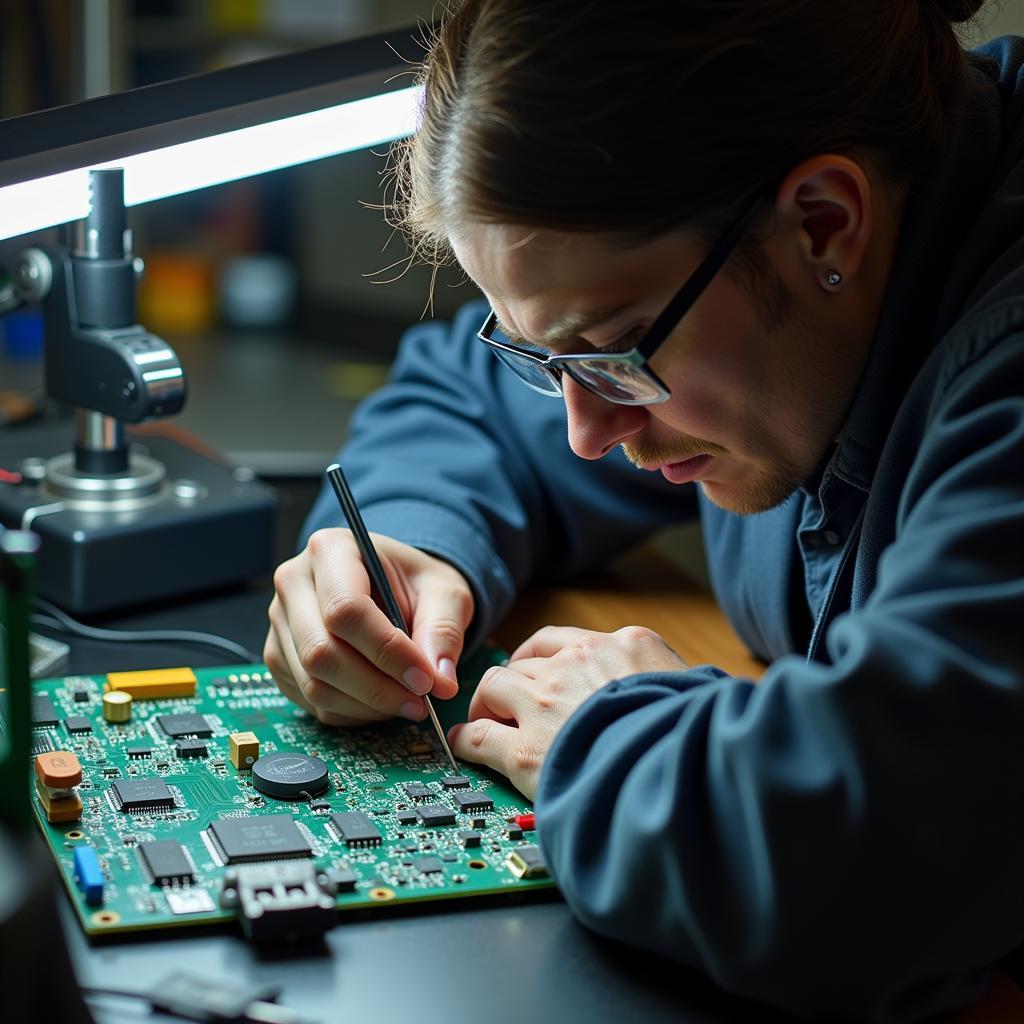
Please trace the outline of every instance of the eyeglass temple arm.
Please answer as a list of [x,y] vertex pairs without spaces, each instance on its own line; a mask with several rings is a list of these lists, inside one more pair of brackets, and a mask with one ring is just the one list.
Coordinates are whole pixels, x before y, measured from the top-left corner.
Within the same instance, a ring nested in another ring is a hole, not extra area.
[[693,305],[728,258],[734,247],[760,210],[765,194],[758,194],[727,232],[718,240],[700,265],[654,322],[637,350],[645,358],[657,348],[678,323],[686,311]]

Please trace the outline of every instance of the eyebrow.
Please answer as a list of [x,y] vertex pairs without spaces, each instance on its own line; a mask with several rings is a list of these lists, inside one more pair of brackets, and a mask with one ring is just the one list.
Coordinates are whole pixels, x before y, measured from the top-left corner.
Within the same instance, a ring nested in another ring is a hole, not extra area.
[[496,325],[510,341],[529,347],[553,348],[571,341],[584,332],[608,321],[619,315],[630,306],[621,305],[603,310],[586,313],[570,313],[556,320],[542,336],[536,341],[525,339],[507,327],[495,313]]

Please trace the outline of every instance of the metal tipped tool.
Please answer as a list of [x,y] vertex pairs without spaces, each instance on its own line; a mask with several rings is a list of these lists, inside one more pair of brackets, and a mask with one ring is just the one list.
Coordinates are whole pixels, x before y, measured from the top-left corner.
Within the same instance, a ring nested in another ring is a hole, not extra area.
[[[332,485],[378,595],[379,601],[392,624],[410,636],[410,633],[379,558],[343,472],[338,464],[333,464],[326,469],[326,475]],[[452,753],[429,695],[422,696],[443,750],[455,774],[458,775],[460,771]]]

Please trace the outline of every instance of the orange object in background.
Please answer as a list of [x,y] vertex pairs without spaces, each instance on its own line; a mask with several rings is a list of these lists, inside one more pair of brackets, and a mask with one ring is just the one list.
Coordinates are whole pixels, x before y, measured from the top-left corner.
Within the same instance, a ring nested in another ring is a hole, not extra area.
[[138,313],[140,323],[157,334],[196,334],[207,330],[214,324],[216,317],[216,273],[212,261],[201,253],[155,249],[148,252],[138,294]]
[[52,789],[69,789],[81,783],[82,779],[82,768],[75,754],[69,751],[55,751],[38,754],[35,760],[35,773],[39,783]]

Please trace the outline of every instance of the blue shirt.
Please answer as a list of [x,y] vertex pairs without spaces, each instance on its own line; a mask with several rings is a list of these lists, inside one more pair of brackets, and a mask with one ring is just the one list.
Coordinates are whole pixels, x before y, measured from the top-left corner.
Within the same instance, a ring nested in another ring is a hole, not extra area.
[[[470,642],[486,636],[527,582],[565,580],[665,525],[700,514],[714,594],[743,640],[771,665],[758,685],[710,666],[617,680],[585,702],[560,732],[545,761],[536,802],[539,840],[568,904],[592,928],[702,969],[727,989],[812,1017],[906,1021],[968,1001],[983,992],[991,963],[1024,942],[1024,74],[1024,41],[1005,39],[985,47],[972,61],[970,97],[940,171],[912,191],[869,362],[842,434],[812,479],[772,512],[745,518],[717,509],[696,492],[634,470],[618,452],[596,463],[575,459],[567,447],[564,407],[521,386],[473,336],[485,309],[475,303],[448,325],[425,323],[407,332],[390,384],[359,409],[341,459],[371,528],[438,554],[462,569],[478,602]],[[339,521],[332,495],[323,494],[305,531]]]

